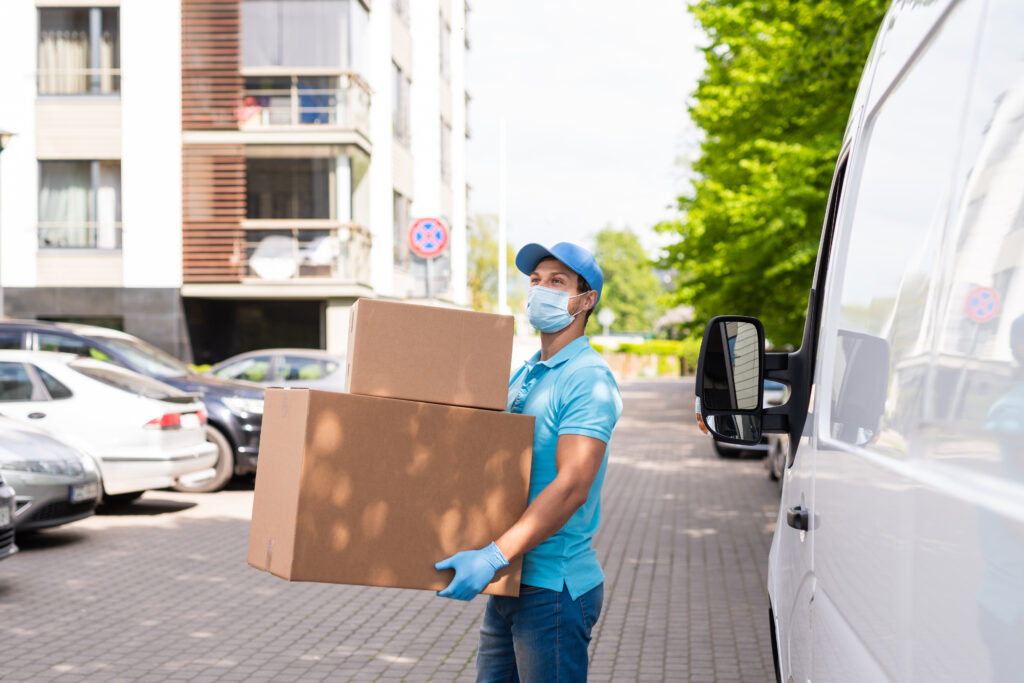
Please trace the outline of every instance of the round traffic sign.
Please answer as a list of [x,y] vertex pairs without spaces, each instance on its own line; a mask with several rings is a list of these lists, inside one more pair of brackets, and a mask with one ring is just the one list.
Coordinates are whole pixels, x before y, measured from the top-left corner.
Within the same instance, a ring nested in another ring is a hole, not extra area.
[[991,321],[997,314],[999,310],[999,297],[997,292],[993,288],[987,287],[976,287],[969,292],[966,302],[966,312],[969,318],[974,322],[983,323]]
[[447,245],[449,237],[448,229],[442,221],[436,218],[422,218],[417,220],[412,224],[408,236],[410,247],[415,254],[424,258],[430,258],[435,257],[441,253]]

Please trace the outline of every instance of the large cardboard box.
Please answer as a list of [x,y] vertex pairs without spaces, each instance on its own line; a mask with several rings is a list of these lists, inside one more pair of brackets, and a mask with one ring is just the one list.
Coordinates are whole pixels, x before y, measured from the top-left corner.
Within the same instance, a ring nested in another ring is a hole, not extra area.
[[[441,590],[451,581],[453,570],[436,571],[433,564],[455,552],[482,547],[493,541],[520,517],[527,505],[534,425],[532,416],[393,399],[309,390],[270,388],[266,394],[247,563],[289,580]],[[521,560],[499,572],[485,593],[518,596]]]
[[351,309],[346,381],[349,393],[499,410],[505,410],[512,352],[514,326],[512,316],[362,298]]

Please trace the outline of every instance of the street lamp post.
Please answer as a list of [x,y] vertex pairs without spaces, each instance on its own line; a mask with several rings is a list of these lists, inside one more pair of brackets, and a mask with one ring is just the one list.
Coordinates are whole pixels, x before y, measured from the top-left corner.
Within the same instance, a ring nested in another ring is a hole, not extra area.
[[[15,134],[4,130],[0,129],[0,157],[2,157],[2,153],[9,143]],[[0,267],[0,320],[5,319],[4,294],[2,276],[2,267]],[[2,241],[3,237],[2,228],[2,221],[0,221],[0,256],[2,256]],[[0,182],[0,188],[2,188],[2,182]],[[0,176],[1,181],[3,176]]]

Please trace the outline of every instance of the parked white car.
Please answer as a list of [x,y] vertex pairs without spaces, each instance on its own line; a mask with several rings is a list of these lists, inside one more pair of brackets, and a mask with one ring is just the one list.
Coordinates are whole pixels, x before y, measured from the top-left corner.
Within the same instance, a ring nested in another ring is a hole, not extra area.
[[0,350],[0,413],[16,420],[41,426],[94,458],[99,466],[104,494],[110,499],[129,500],[147,490],[171,486],[180,479],[192,480],[212,476],[217,454],[216,446],[206,441],[205,430],[206,417],[198,398],[153,379],[111,364],[70,354],[11,350]]

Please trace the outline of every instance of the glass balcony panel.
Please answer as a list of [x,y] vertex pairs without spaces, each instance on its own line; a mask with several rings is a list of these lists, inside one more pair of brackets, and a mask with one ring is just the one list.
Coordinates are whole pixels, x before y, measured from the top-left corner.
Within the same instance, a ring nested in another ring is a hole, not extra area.
[[237,115],[241,127],[245,129],[320,125],[338,128],[354,129],[368,134],[369,87],[354,74],[342,73],[338,75],[320,76],[316,75],[256,76],[247,77]]
[[300,279],[318,279],[349,284],[369,284],[370,238],[367,230],[355,224],[342,224],[321,228],[304,225],[285,226],[283,221],[267,222],[266,226],[254,227],[254,221],[248,221],[246,227],[246,274],[249,278],[273,281],[286,281]]

